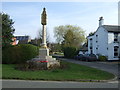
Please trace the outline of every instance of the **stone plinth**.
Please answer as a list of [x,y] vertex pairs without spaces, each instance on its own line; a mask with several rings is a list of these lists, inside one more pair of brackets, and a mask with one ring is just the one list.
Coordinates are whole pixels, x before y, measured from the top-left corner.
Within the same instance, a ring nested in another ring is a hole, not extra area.
[[43,69],[41,68],[45,69],[49,69],[57,67],[60,67],[60,63],[57,59],[56,61],[56,58],[52,58],[52,56],[49,56],[49,49],[47,48],[41,48],[39,51],[39,56],[37,58],[33,58],[33,59],[27,62],[32,63],[35,65],[36,65],[37,68],[40,68]]
[[49,56],[49,49],[47,48],[40,48],[39,53],[39,57],[44,56]]

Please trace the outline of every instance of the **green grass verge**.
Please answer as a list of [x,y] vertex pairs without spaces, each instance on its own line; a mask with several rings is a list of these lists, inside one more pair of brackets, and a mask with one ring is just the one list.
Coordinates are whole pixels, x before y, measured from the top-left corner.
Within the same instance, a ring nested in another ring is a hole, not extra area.
[[5,79],[15,79],[30,80],[53,80],[66,81],[70,80],[71,81],[76,81],[84,79],[89,80],[93,80],[91,79],[98,80],[106,80],[114,78],[114,75],[110,73],[103,71],[88,67],[85,66],[72,63],[66,62],[61,61],[61,64],[64,64],[69,66],[69,68],[64,69],[48,70],[31,71],[22,71],[14,69],[15,65],[13,64],[3,64],[2,67],[2,78]]

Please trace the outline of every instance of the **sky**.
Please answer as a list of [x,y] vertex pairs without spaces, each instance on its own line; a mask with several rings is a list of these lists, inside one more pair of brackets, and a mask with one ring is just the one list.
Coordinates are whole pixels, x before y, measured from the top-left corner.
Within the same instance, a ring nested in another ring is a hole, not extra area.
[[118,25],[118,2],[2,2],[2,12],[7,13],[13,21],[15,21],[14,25],[15,31],[14,35],[16,36],[19,35],[28,35],[33,39],[36,37],[38,37],[38,33],[41,28],[42,28],[41,21],[41,14],[44,7],[46,8],[47,14],[47,32],[49,33],[50,41],[51,42],[55,42],[54,31],[54,27],[61,25],[73,25],[81,27],[85,32],[86,36],[91,32],[92,32],[96,31],[99,25],[99,17],[103,16],[105,25]]

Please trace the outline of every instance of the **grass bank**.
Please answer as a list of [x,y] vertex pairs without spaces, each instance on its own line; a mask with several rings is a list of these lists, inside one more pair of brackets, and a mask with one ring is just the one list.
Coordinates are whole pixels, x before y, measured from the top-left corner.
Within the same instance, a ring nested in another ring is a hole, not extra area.
[[93,80],[91,79],[98,80],[106,80],[114,78],[114,75],[110,73],[96,69],[88,67],[81,65],[76,64],[67,62],[63,62],[63,61],[60,63],[66,65],[66,68],[62,69],[51,70],[47,70],[31,71],[23,71],[17,70],[13,67],[15,67],[15,64],[3,64],[2,67],[2,78],[5,79],[14,79],[29,80],[47,80],[62,81],[76,81],[85,79],[86,80]]

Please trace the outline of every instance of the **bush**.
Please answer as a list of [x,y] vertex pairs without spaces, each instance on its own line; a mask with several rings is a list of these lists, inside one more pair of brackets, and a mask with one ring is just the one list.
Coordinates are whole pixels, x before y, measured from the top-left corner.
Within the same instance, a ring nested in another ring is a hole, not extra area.
[[72,58],[76,55],[77,49],[74,47],[65,47],[63,48],[64,56],[67,58]]
[[30,59],[31,59],[38,55],[38,47],[34,46],[35,45],[25,44],[20,44],[22,45],[18,45],[3,49],[2,54],[2,63],[7,64],[17,64],[15,63],[19,64],[17,63],[23,63]]
[[101,55],[97,57],[99,58],[98,59],[101,61],[107,61],[107,57],[102,55]]

